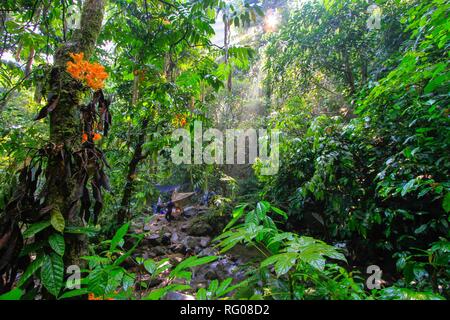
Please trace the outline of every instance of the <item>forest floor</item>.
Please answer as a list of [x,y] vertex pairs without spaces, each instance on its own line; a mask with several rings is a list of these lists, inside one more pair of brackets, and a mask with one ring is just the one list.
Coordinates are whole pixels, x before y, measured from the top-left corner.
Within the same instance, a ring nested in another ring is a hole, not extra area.
[[[169,293],[164,299],[171,300],[194,300],[193,296],[189,294],[199,288],[207,286],[210,281],[216,279],[221,281],[232,277],[235,283],[246,279],[245,266],[250,263],[257,253],[243,246],[238,246],[224,254],[220,254],[218,249],[213,246],[213,228],[200,218],[208,212],[208,208],[196,206],[187,208],[184,215],[175,216],[173,221],[168,222],[163,214],[137,218],[132,223],[132,232],[136,234],[144,234],[144,238],[133,256],[160,261],[166,258],[174,266],[190,256],[195,255],[199,257],[208,256],[219,256],[217,260],[209,264],[193,268],[191,284],[192,290],[182,293]],[[169,285],[167,273],[165,273],[155,279],[150,279],[150,275],[142,275],[140,280],[149,283],[149,287],[142,289],[141,295],[145,296],[146,292]]]

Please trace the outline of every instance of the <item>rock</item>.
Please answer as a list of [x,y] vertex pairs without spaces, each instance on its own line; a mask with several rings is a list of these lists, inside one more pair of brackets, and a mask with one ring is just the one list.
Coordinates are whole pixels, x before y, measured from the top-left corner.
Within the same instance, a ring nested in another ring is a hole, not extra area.
[[189,218],[194,216],[198,214],[198,210],[196,208],[192,207],[188,207],[184,209],[184,216]]
[[190,236],[207,236],[212,234],[213,230],[213,229],[207,222],[200,220],[194,220],[189,226],[187,232]]
[[135,220],[131,222],[130,231],[134,233],[138,233],[139,230],[143,228],[142,227],[143,223],[141,221]]
[[207,247],[211,241],[209,237],[198,237],[188,236],[184,239],[183,243],[186,247],[188,249],[198,252],[200,252],[202,249]]
[[210,244],[211,240],[209,237],[202,237],[200,243],[200,245],[204,248],[205,248]]
[[168,227],[170,226],[164,225],[161,228],[160,226],[159,235],[161,236],[165,235],[163,234],[171,233],[172,229],[173,228]]
[[195,254],[199,254],[205,249],[203,248],[207,248],[210,242],[210,238],[206,237],[200,237],[198,238],[199,240],[197,245],[194,249]]
[[147,232],[151,231],[152,227],[151,229],[151,225],[147,224],[145,225],[143,230],[145,231],[143,232]]
[[214,248],[208,247],[202,250],[198,253],[198,256],[202,257],[205,256],[213,256],[217,254],[216,250]]
[[170,292],[162,299],[165,300],[195,300],[195,297],[193,296],[180,293],[174,292]]
[[145,260],[149,258],[149,255],[147,251],[143,251],[142,253],[138,252],[134,255],[135,259],[137,257],[140,257]]
[[168,232],[164,234],[163,235],[161,238],[161,244],[166,245],[170,245],[171,241],[171,238],[172,234]]
[[168,252],[167,248],[161,246],[157,246],[150,249],[152,254],[153,253],[156,257],[164,255],[168,253]]
[[146,244],[153,246],[157,246],[160,245],[160,238],[158,234],[149,234],[145,239]]
[[220,280],[224,280],[230,277],[235,277],[235,275],[238,271],[237,266],[227,259],[221,259],[210,264],[202,266],[197,270],[195,280],[198,281],[202,279],[209,280],[213,280],[217,279]]
[[182,243],[177,243],[175,244],[170,246],[169,249],[175,253],[180,253],[184,255],[185,253],[186,255],[187,250],[186,246]]
[[184,261],[185,256],[184,255],[179,253],[175,253],[168,256],[169,260],[169,262],[173,265],[178,265],[183,259]]
[[163,280],[164,279],[158,278],[153,278],[149,280],[148,286],[151,287],[155,287],[161,284]]
[[177,243],[179,239],[178,233],[177,232],[173,232],[171,236],[170,241],[172,244]]
[[250,247],[246,247],[246,246],[242,244],[238,244],[228,251],[228,254],[233,256],[238,257],[244,262],[249,261],[256,259],[260,259],[265,257],[259,252],[256,248]]
[[229,275],[229,270],[230,266],[225,263],[227,262],[223,262],[218,264],[215,270],[217,277],[222,280],[226,279]]
[[188,236],[184,239],[184,243],[187,249],[194,250],[197,248],[201,246],[201,238],[197,237]]
[[218,276],[214,270],[209,270],[205,273],[204,277],[205,279],[210,280],[214,280],[218,279]]

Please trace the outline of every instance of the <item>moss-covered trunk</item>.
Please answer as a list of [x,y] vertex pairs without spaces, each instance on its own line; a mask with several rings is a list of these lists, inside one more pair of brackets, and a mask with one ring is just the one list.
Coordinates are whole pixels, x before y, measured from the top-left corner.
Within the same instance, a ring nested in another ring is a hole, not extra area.
[[[56,107],[50,114],[50,140],[53,146],[46,173],[47,179],[47,203],[61,212],[65,219],[66,226],[80,226],[82,221],[78,210],[73,210],[78,206],[77,195],[80,189],[80,182],[75,173],[83,168],[76,168],[81,164],[75,161],[68,161],[66,157],[71,157],[77,151],[81,149],[82,134],[81,129],[80,102],[85,92],[82,86],[66,72],[66,65],[70,58],[69,53],[83,52],[86,60],[90,57],[94,51],[97,39],[101,29],[106,0],[85,0],[81,17],[80,29],[75,31],[72,39],[60,47],[55,54],[53,67],[50,82],[51,90],[50,99],[57,99]],[[83,237],[66,237],[66,265],[76,264],[80,265],[79,258],[85,250],[87,243]]]

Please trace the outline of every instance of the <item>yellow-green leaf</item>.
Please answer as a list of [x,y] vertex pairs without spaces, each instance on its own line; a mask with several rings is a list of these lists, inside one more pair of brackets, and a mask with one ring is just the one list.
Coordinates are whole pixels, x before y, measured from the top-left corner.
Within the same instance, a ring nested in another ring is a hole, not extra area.
[[60,232],[63,232],[65,227],[65,220],[60,210],[56,206],[51,212],[51,224],[54,228],[56,230]]

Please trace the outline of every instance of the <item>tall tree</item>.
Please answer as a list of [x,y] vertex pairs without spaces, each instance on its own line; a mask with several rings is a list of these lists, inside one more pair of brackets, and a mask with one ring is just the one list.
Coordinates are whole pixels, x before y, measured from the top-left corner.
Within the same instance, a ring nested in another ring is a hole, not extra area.
[[[48,190],[47,203],[59,209],[63,215],[68,225],[81,225],[81,219],[79,215],[73,214],[79,206],[77,196],[80,189],[80,179],[67,170],[66,163],[62,157],[62,150],[71,155],[81,150],[82,127],[80,121],[81,117],[80,110],[82,97],[85,95],[84,88],[66,72],[66,66],[70,58],[70,53],[83,52],[85,58],[89,59],[94,51],[101,28],[105,7],[105,0],[87,0],[84,4],[81,17],[80,28],[74,34],[72,39],[60,47],[55,53],[54,64],[51,74],[50,84],[51,90],[50,96],[57,101],[55,109],[50,114],[50,140],[55,146],[54,153],[50,156],[47,171]],[[66,263],[71,264],[80,264],[80,254],[84,249],[86,242],[79,236],[67,238]],[[84,170],[79,166],[75,171]]]
[[63,258],[66,265],[83,265],[81,258],[87,247],[87,240],[85,236],[76,233],[61,235],[70,228],[83,226],[83,214],[89,211],[90,204],[87,185],[90,180],[96,204],[93,211],[98,213],[102,205],[100,187],[107,185],[107,179],[101,168],[103,164],[101,151],[96,148],[91,137],[86,141],[82,141],[83,132],[92,131],[93,126],[98,126],[97,117],[102,118],[101,126],[107,131],[109,123],[109,114],[102,91],[97,89],[90,103],[83,105],[84,101],[92,95],[92,91],[66,71],[73,53],[83,53],[85,59],[89,59],[94,52],[98,36],[101,30],[106,0],[85,0],[82,10],[80,28],[76,30],[70,40],[61,44],[54,54],[54,63],[49,78],[50,89],[47,104],[39,113],[36,119],[41,119],[49,115],[50,121],[50,135],[49,144],[33,154],[20,172],[19,184],[1,216],[0,227],[0,291],[7,291],[14,282],[18,269],[25,269],[28,262],[18,258],[24,242],[19,224],[26,223],[30,226],[23,237],[35,236],[35,247],[31,252],[37,252],[33,272],[41,265],[41,279],[44,286],[51,295],[57,296],[62,286],[64,267]]

